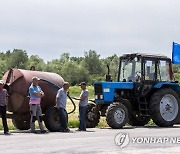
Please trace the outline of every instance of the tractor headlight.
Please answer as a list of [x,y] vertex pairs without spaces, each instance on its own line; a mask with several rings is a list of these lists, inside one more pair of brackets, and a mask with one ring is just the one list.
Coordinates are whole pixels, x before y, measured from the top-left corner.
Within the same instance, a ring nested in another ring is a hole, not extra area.
[[100,99],[103,99],[103,95],[100,95]]
[[98,95],[95,95],[95,99],[98,99]]

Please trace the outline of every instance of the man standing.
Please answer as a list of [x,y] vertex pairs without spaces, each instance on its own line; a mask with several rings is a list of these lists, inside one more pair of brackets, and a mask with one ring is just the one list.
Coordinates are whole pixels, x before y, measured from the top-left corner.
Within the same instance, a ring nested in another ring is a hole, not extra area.
[[31,118],[30,122],[31,130],[32,133],[38,133],[35,130],[35,122],[37,118],[41,132],[42,133],[46,133],[46,129],[45,131],[44,128],[42,124],[42,112],[40,104],[41,103],[41,99],[44,95],[44,92],[43,92],[38,84],[40,79],[37,77],[33,77],[32,79],[32,83],[30,87],[29,87],[30,103],[29,101],[30,106],[30,110]]
[[56,97],[56,107],[58,108],[60,116],[60,132],[68,132],[70,131],[67,126],[67,120],[68,122],[66,109],[67,97],[67,92],[69,88],[69,84],[70,83],[66,82],[64,83],[62,88],[58,90]]
[[81,100],[79,102],[79,118],[80,122],[78,131],[86,131],[86,110],[88,102],[88,90],[86,88],[86,83],[84,82],[82,82],[78,85],[81,86],[82,91],[80,95],[80,98],[77,100]]
[[2,87],[4,87],[4,83],[3,80],[0,80],[0,113],[2,117],[2,120],[4,129],[4,133],[5,135],[9,135],[12,133],[10,133],[7,125],[6,112],[6,108],[7,104],[8,94],[7,90]]

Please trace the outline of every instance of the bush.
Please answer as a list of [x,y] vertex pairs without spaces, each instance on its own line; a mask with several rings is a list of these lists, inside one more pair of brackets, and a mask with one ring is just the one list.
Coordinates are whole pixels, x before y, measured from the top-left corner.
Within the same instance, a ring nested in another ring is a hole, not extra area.
[[175,80],[179,82],[180,84],[180,74],[178,73],[174,73]]

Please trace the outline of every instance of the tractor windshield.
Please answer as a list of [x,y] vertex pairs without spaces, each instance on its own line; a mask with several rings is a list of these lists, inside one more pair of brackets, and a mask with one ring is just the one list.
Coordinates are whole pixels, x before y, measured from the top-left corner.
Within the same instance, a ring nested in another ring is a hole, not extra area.
[[170,63],[167,61],[163,60],[159,60],[158,63],[157,67],[158,65],[157,72],[157,77],[158,81],[170,81],[171,80],[170,71]]
[[120,76],[119,80],[122,81],[135,82],[139,80],[141,80],[141,60],[136,57],[134,58],[130,57],[132,58],[122,59],[121,62],[120,74],[119,78]]

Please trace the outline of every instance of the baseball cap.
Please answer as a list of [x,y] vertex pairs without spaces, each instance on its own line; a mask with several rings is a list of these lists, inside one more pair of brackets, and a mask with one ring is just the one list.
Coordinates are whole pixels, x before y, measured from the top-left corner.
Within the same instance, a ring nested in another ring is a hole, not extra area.
[[79,85],[79,86],[83,85],[87,85],[86,84],[85,82],[81,82]]
[[69,85],[69,82],[64,82],[63,86],[64,85]]
[[39,81],[40,79],[37,77],[32,77],[32,80],[35,81],[35,80]]

